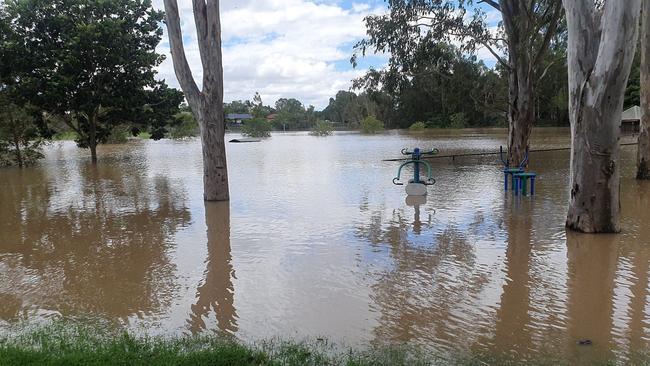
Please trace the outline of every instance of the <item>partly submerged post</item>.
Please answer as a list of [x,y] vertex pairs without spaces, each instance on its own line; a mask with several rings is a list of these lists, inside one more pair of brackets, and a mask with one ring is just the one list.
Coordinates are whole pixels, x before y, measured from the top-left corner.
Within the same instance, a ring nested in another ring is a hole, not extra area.
[[[411,155],[411,160],[404,163],[399,167],[397,177],[392,180],[395,185],[404,185],[400,180],[402,170],[406,165],[413,164],[414,173],[413,175],[413,179],[409,181],[406,187],[406,193],[410,196],[423,196],[427,195],[427,191],[426,186],[435,184],[435,180],[432,176],[432,170],[430,164],[422,159],[422,155],[435,155],[439,152],[436,148],[429,151],[423,152],[418,148],[416,148],[411,152],[406,149],[401,150],[403,155]],[[421,180],[420,175],[420,168],[421,164],[425,166],[427,170],[427,180],[425,181]]]

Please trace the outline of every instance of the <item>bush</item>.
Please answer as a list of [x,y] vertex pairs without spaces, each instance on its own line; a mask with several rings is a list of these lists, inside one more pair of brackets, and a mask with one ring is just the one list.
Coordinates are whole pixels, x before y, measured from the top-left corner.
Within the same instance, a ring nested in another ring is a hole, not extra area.
[[198,123],[191,112],[184,111],[177,113],[174,117],[175,124],[170,128],[169,135],[172,139],[181,139],[185,138],[194,137],[198,135],[199,129]]
[[427,127],[426,123],[422,122],[414,122],[409,128],[410,131],[423,131]]
[[384,130],[384,126],[383,122],[379,120],[374,116],[367,116],[361,123],[361,132],[365,134],[374,134],[380,132]]
[[17,165],[21,167],[33,164],[39,159],[43,158],[42,149],[43,140],[40,136],[32,114],[31,109],[23,108],[11,103],[7,103],[3,100],[0,100],[0,166]]
[[122,125],[113,128],[110,135],[106,139],[105,144],[123,144],[127,142],[129,137],[132,135],[131,129],[128,126]]
[[445,128],[449,127],[449,121],[444,117],[440,116],[436,116],[427,121],[426,123],[426,127],[429,128]]
[[258,137],[256,138],[270,137],[270,133],[272,126],[270,122],[265,119],[261,118],[255,118],[248,120],[244,121],[241,131],[242,135],[250,137]]
[[453,114],[450,118],[451,122],[451,123],[450,127],[456,129],[461,129],[466,128],[468,121],[466,116],[465,113],[460,112],[460,113]]
[[333,131],[331,123],[324,121],[321,120],[317,121],[315,125],[309,134],[313,136],[328,136],[332,135]]

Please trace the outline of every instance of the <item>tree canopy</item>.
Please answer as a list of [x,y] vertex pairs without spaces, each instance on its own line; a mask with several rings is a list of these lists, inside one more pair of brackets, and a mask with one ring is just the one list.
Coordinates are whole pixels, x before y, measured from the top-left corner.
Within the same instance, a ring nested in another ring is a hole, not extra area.
[[164,58],[154,50],[162,38],[162,12],[154,10],[150,0],[7,0],[0,15],[7,32],[1,41],[0,61],[4,65],[0,76],[15,101],[29,102],[52,118],[62,121],[77,134],[79,146],[90,148],[95,162],[97,144],[105,142],[114,127],[121,124],[135,125],[139,129],[152,127],[152,136],[162,137],[163,126],[173,114],[182,100],[182,94],[155,80],[155,68]]
[[[359,55],[364,56],[368,51],[390,53],[386,74],[413,78],[419,75],[423,64],[428,64],[428,72],[438,72],[440,44],[459,44],[459,51],[463,54],[472,54],[480,47],[487,49],[507,74],[508,88],[507,119],[509,128],[508,149],[508,161],[521,161],[528,147],[530,134],[536,117],[536,85],[545,73],[547,51],[553,40],[562,15],[561,0],[462,0],[454,1],[432,0],[393,0],[388,2],[388,13],[365,17],[368,37],[357,44],[351,61],[355,66]],[[487,15],[488,11],[499,12],[501,21],[494,31]]]

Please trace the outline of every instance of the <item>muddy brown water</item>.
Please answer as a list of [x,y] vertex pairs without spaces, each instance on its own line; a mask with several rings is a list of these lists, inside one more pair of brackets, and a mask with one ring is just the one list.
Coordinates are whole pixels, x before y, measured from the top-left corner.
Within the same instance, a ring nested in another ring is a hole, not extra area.
[[[0,329],[22,321],[93,317],[115,320],[131,328],[166,334],[226,331],[248,341],[277,336],[298,339],[322,337],[359,346],[410,342],[442,355],[470,351],[528,360],[550,354],[578,363],[609,359],[627,361],[650,346],[650,184],[633,180],[635,146],[622,149],[622,234],[597,236],[566,233],[564,223],[568,199],[568,151],[532,154],[531,169],[539,174],[536,197],[517,198],[503,192],[501,168],[496,156],[437,160],[432,163],[437,184],[430,188],[427,203],[414,208],[406,204],[404,188],[391,184],[399,164],[381,159],[396,158],[403,147],[436,147],[443,153],[496,151],[506,138],[501,131],[466,131],[430,135],[388,134],[373,136],[344,133],[325,138],[296,134],[277,134],[261,143],[228,144],[231,203],[203,203],[200,144],[196,141],[138,141],[100,148],[100,164],[91,166],[88,153],[69,142],[51,144],[46,150],[46,159],[35,168],[0,170]],[[568,146],[567,130],[537,130],[533,144],[537,148]],[[581,346],[576,342],[588,338],[593,345]]]

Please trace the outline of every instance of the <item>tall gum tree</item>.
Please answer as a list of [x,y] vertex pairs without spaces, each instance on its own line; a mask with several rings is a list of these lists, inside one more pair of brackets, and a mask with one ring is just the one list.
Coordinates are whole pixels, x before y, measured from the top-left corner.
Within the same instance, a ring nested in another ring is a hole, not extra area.
[[638,139],[637,172],[637,179],[641,179],[646,180],[650,179],[650,0],[642,0],[641,38],[640,93],[640,105],[642,114],[641,118],[640,131]]
[[204,200],[209,201],[229,201],[229,192],[226,155],[224,138],[225,132],[225,127],[223,103],[223,67],[222,62],[220,8],[218,0],[192,0],[194,16],[203,71],[202,90],[199,89],[192,75],[184,50],[178,5],[176,0],[164,0],[166,21],[175,73],[189,105],[199,124],[202,147],[204,178]]
[[572,140],[570,180],[571,193],[566,225],[569,229],[591,233],[619,232],[620,200],[619,155],[620,121],[623,105],[624,93],[634,56],[638,32],[638,24],[641,0],[607,1],[600,5],[592,0],[564,0],[568,31],[569,108]]
[[[562,14],[561,0],[463,0],[455,1],[433,0],[390,0],[388,14],[370,16],[366,18],[368,38],[358,43],[355,49],[364,55],[369,47],[378,52],[390,52],[389,69],[406,73],[410,71],[408,66],[417,62],[418,49],[424,44],[441,41],[446,42],[460,41],[464,52],[473,52],[480,47],[485,47],[509,74],[509,94],[507,118],[509,127],[508,146],[508,165],[517,165],[524,160],[536,115],[536,87],[549,65],[544,65],[545,57],[561,22]],[[496,33],[487,21],[486,6],[498,12],[502,19],[500,30]],[[351,61],[356,61],[356,53]]]

